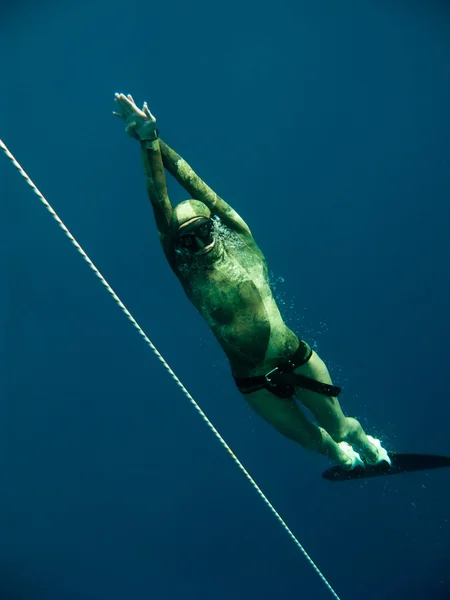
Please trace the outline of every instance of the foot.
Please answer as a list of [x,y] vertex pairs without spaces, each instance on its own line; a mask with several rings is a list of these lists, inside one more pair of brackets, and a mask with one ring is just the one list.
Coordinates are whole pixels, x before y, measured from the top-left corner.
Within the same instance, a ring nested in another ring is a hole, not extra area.
[[346,456],[348,458],[341,463],[342,468],[349,470],[355,469],[357,467],[365,467],[364,463],[359,454],[353,449],[351,445],[346,442],[341,442],[337,444]]
[[374,462],[369,463],[372,464],[378,464],[383,461],[389,464],[390,467],[391,463],[391,460],[385,448],[383,448],[379,439],[373,437],[368,435],[367,438],[377,449],[378,453],[378,457],[376,461]]

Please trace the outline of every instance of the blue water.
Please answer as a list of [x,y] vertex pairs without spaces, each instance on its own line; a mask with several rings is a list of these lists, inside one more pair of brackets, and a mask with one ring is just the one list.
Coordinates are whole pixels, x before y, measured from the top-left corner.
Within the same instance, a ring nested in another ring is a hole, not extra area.
[[[96,0],[68,4],[29,0],[0,11],[0,124],[1,136],[283,516],[343,600],[450,598],[450,471],[436,471],[334,486],[319,477],[327,462],[284,439],[252,413],[233,386],[225,357],[164,261],[146,195],[139,148],[112,115],[114,91],[132,93],[138,103],[147,100],[164,138],[247,220],[271,267],[283,313],[291,326],[316,347],[343,389],[342,406],[394,450],[450,454],[449,428],[450,260],[450,9],[442,2],[258,1],[143,3]],[[0,159],[1,282],[0,437],[0,600],[231,599],[332,598],[329,592],[6,157]],[[184,200],[186,192],[170,181],[172,202]]]

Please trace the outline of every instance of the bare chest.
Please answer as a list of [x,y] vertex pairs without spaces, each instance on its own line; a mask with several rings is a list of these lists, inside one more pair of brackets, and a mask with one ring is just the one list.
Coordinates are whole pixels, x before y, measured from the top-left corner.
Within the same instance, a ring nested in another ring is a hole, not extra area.
[[242,257],[227,254],[221,262],[214,268],[198,274],[191,278],[186,293],[210,326],[219,328],[237,325],[243,321],[249,321],[264,317],[266,301],[272,296],[268,280],[266,266],[261,258],[252,256]]
[[188,277],[180,278],[187,296],[200,313],[211,329],[230,361],[233,371],[243,376],[254,369],[262,368],[270,357],[280,357],[285,350],[287,335],[287,330],[272,294],[269,282],[267,266],[261,252],[243,244],[226,250],[222,258],[209,269],[190,270]]

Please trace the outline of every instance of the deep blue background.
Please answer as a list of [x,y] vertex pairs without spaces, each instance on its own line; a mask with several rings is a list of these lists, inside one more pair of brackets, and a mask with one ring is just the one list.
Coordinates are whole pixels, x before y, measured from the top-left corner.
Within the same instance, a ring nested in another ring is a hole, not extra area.
[[[248,409],[232,383],[224,356],[163,259],[146,194],[138,145],[124,134],[122,122],[112,116],[114,91],[132,93],[138,103],[147,100],[163,136],[249,223],[273,270],[277,296],[289,324],[318,349],[343,390],[342,406],[394,450],[449,453],[450,225],[450,10],[444,2],[258,1],[144,3],[97,0],[58,4],[21,2],[0,12],[1,77],[0,120],[1,136],[287,521],[342,599],[442,599],[450,597],[450,472],[440,471],[335,486],[319,478],[327,463],[279,436]],[[9,161],[0,158],[2,315],[0,437],[0,598],[10,600],[223,599],[330,598],[329,592]],[[170,182],[173,203],[186,199],[185,191]]]

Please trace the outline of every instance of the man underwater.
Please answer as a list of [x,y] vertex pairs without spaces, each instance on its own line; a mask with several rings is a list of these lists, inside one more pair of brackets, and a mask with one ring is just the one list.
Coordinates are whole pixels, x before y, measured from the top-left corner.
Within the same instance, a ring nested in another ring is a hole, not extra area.
[[[155,119],[145,102],[142,111],[137,107],[131,95],[115,94],[118,111],[113,113],[125,121],[127,134],[141,142],[147,189],[164,253],[173,271],[180,281],[187,296],[206,321],[228,358],[236,385],[252,408],[278,431],[307,449],[326,456],[346,470],[391,460],[379,440],[366,435],[358,421],[344,415],[337,398],[340,389],[333,384],[325,364],[306,342],[298,338],[284,323],[270,288],[267,264],[246,223],[232,208],[199,178],[185,161],[159,138]],[[172,207],[168,195],[164,167],[177,180],[192,198]],[[318,425],[309,420],[298,407],[295,398],[311,411]]]

